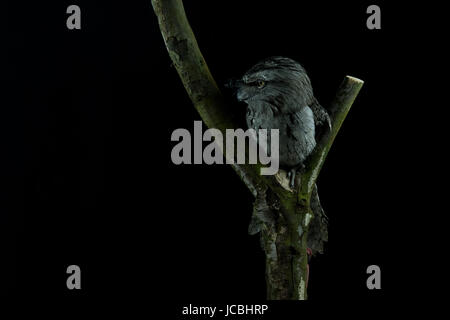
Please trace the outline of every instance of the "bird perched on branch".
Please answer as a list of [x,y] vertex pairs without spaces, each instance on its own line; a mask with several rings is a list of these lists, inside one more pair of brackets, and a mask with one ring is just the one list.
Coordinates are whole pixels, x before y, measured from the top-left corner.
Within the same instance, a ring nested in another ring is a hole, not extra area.
[[[238,100],[247,104],[246,117],[247,126],[256,130],[261,129],[279,129],[279,163],[281,168],[287,170],[291,188],[294,187],[296,172],[304,166],[305,161],[315,148],[317,139],[323,131],[331,129],[331,122],[328,113],[318,102],[314,96],[310,80],[304,69],[298,62],[286,57],[270,57],[259,62],[248,70],[241,79],[230,82],[227,86],[234,89]],[[327,218],[320,204],[316,185],[310,202],[314,217],[310,224],[308,238],[308,246],[313,254],[323,251],[323,242],[327,240]],[[249,229],[250,234],[254,234],[260,231],[263,224],[269,220],[261,210],[255,210]],[[254,208],[270,208],[259,202]],[[257,201],[262,202],[261,197],[257,197]]]

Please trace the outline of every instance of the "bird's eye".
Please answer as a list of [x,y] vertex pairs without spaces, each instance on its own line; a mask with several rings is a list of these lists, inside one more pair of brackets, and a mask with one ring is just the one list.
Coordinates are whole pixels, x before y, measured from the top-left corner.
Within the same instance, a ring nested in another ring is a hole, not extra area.
[[257,82],[258,89],[259,87],[260,89],[264,87],[265,86],[265,82],[261,80]]

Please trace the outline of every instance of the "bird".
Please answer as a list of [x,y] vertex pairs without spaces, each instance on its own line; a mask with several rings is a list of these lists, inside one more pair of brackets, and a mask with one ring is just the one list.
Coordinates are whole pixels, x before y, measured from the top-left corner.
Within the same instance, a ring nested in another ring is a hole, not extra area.
[[[305,162],[316,146],[316,141],[325,130],[331,130],[331,121],[327,111],[314,96],[311,82],[304,68],[296,61],[288,57],[274,56],[260,61],[250,68],[241,78],[229,81],[226,86],[232,89],[238,101],[242,102],[246,105],[245,120],[247,127],[255,130],[264,129],[279,129],[279,166],[288,172],[289,183],[290,187],[294,187],[296,173],[304,167]],[[320,203],[316,184],[312,191],[310,204],[314,215],[310,223],[308,237],[308,252],[312,254],[323,253],[323,245],[328,239],[327,225],[328,219]],[[257,195],[257,202],[249,229],[249,234],[257,234],[261,229],[263,224],[273,220],[269,205],[264,204],[265,198]]]

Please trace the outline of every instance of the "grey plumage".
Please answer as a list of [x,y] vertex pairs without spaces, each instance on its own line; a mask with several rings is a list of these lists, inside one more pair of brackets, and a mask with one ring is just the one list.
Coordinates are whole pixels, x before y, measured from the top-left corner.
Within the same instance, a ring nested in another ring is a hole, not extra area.
[[[328,113],[318,102],[314,96],[310,80],[302,66],[297,62],[287,57],[270,57],[259,62],[247,71],[241,79],[232,83],[236,90],[237,99],[247,104],[246,120],[248,128],[259,129],[279,129],[279,161],[280,167],[289,171],[291,176],[291,182],[293,185],[295,173],[298,169],[303,167],[304,162],[314,149],[318,135],[332,127]],[[315,188],[311,200],[311,207],[314,213],[314,217],[310,225],[310,231],[308,244],[314,253],[323,251],[323,242],[327,240],[327,219],[318,199],[317,187]],[[261,224],[268,223],[260,215],[269,210],[263,199],[258,195],[254,210],[257,214],[253,216],[250,233],[254,233],[262,228],[255,227],[255,219]]]

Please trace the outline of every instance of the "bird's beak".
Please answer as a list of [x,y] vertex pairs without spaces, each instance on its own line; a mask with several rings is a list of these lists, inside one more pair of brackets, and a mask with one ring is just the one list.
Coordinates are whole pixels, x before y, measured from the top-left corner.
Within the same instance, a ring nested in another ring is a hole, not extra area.
[[239,79],[231,79],[226,82],[224,86],[229,89],[231,89],[236,96],[237,100],[240,101],[244,101],[248,99],[248,94],[243,90],[244,84],[243,80]]
[[237,90],[237,92],[236,96],[238,101],[245,102],[249,97],[247,90],[244,90],[244,86],[242,84]]

